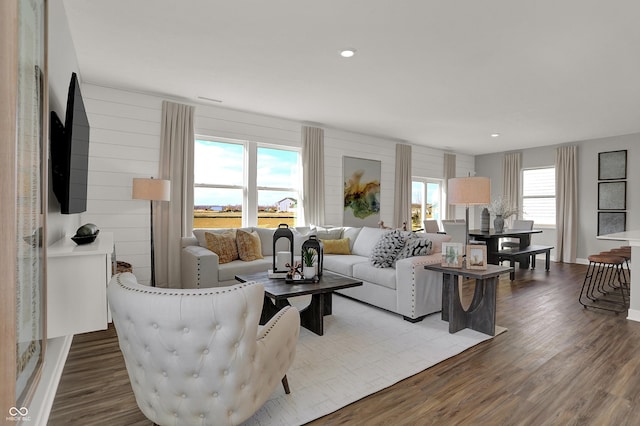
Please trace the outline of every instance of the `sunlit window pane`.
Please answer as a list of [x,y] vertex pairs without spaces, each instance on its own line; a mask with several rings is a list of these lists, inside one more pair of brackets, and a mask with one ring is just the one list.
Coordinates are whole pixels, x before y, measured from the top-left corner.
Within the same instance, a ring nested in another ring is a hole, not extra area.
[[237,144],[200,140],[196,140],[194,146],[194,184],[234,185],[243,186],[244,146]]
[[295,222],[298,206],[297,194],[295,192],[260,190],[258,193],[258,227],[277,228],[279,224],[286,224],[290,226],[295,226]]
[[523,219],[528,220],[534,220],[534,225],[555,225],[556,221],[555,210],[556,206],[555,191],[555,168],[550,168],[528,169],[522,171],[523,183],[523,195],[522,199]]
[[241,189],[205,188],[194,188],[194,228],[217,228],[242,227],[242,206],[243,198]]
[[298,152],[286,150],[259,147],[257,151],[257,186],[262,187],[287,188],[293,188],[297,186],[298,178]]

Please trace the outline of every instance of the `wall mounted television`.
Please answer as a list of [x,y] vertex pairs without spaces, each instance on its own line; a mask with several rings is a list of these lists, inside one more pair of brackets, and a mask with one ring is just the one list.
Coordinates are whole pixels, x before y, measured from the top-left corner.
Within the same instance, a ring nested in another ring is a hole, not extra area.
[[60,204],[61,214],[72,214],[86,211],[87,199],[87,187],[90,128],[76,73],[72,73],[67,100],[65,122],[62,123],[55,111],[51,112],[51,150],[52,183],[53,191]]

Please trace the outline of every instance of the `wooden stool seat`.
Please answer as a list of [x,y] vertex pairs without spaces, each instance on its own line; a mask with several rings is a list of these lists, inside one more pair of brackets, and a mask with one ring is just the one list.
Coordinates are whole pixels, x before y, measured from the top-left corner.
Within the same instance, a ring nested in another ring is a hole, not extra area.
[[625,271],[624,265],[628,263],[628,259],[625,252],[613,250],[588,256],[589,264],[583,283],[582,289],[579,298],[579,302],[586,308],[595,308],[617,313],[624,312],[629,308],[629,297],[630,293],[628,275]]

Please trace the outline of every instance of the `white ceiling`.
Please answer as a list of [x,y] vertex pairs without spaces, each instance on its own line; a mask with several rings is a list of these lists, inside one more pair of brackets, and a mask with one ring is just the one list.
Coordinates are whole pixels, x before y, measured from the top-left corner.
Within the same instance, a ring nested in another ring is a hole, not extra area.
[[[222,100],[221,106],[405,141],[474,155],[486,153],[640,132],[640,1],[598,0],[137,0],[64,0],[83,82],[157,94],[204,103],[198,96]],[[337,53],[346,46],[358,49],[355,57],[346,60]],[[502,135],[496,139],[489,136],[496,131]]]

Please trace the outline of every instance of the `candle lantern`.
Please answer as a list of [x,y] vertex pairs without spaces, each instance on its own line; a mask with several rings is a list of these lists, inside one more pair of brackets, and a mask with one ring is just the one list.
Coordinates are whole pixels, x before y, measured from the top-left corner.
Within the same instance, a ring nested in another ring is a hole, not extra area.
[[317,277],[322,275],[323,267],[323,254],[324,246],[321,240],[320,240],[315,236],[311,235],[302,245],[302,251],[303,255],[306,250],[312,250],[316,252],[316,265],[317,269],[316,273]]
[[[294,238],[293,233],[289,228],[287,224],[280,224],[273,234],[273,273],[285,273],[290,270],[284,265],[288,264],[293,265],[294,259]],[[277,246],[277,241],[282,238],[289,241],[289,251],[278,251]]]

